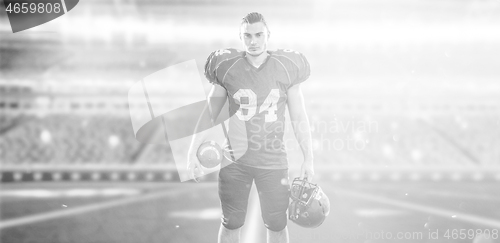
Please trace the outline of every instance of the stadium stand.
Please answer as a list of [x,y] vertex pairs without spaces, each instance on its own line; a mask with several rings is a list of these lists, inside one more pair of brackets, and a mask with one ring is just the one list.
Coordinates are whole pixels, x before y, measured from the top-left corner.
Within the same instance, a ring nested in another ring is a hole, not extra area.
[[406,117],[383,115],[379,115],[368,118],[337,116],[331,124],[328,131],[319,127],[313,132],[313,137],[318,147],[316,153],[322,158],[318,162],[330,161],[344,165],[353,166],[410,166],[414,167],[431,166],[462,166],[473,165],[477,163],[465,155],[449,141],[419,120]]
[[26,116],[13,127],[5,131],[1,138],[5,164],[80,164],[84,163],[97,164],[128,164],[132,163],[141,146],[136,142],[132,132],[130,122],[126,119],[109,116],[89,116],[61,115],[50,115],[42,118],[33,116]]
[[[498,118],[495,114],[497,107],[486,105],[487,109],[475,109],[464,103],[450,101],[416,105],[403,102],[397,105],[381,100],[339,98],[335,104],[309,103],[307,108],[310,115],[316,164],[321,168],[375,169],[387,168],[394,169],[409,169],[413,171],[445,168],[454,169],[483,169],[498,167],[500,142]],[[9,103],[30,104],[26,105],[9,105],[1,107],[5,115],[0,118],[0,152],[2,156],[2,166],[9,168],[2,176],[3,180],[66,179],[93,179],[128,180],[132,179],[163,180],[177,178],[170,148],[164,145],[142,144],[135,139],[127,110],[135,104],[123,104],[112,96],[104,98],[79,96],[55,95],[50,99],[40,103],[40,97],[47,97],[47,92],[10,99]],[[46,168],[36,175],[26,176],[30,168]],[[294,143],[290,143],[295,150],[299,150]],[[57,168],[66,168],[56,173]],[[323,99],[316,96],[317,101]]]
[[[269,11],[274,12],[272,48],[291,48],[304,52],[313,67],[311,79],[303,87],[311,122],[318,166],[369,168],[408,167],[413,169],[445,167],[491,168],[500,166],[499,114],[500,108],[497,95],[500,88],[496,79],[500,73],[495,59],[500,52],[496,39],[489,40],[491,30],[479,33],[460,39],[460,31],[441,22],[442,14],[451,3],[443,3],[436,8],[429,8],[431,3],[418,2],[417,11],[425,11],[429,19],[411,22],[415,29],[406,30],[408,12],[395,11],[390,22],[381,20],[378,12],[366,6],[348,8],[348,12],[333,12],[328,16],[315,16],[315,9],[326,7],[326,0],[311,4],[305,2],[282,12],[280,4],[270,4]],[[148,4],[132,1],[125,7],[117,9],[115,3],[91,1],[99,6],[100,12],[90,14],[90,4],[66,17],[68,21],[54,22],[54,26],[62,35],[8,35],[0,43],[0,80],[8,80],[0,84],[0,157],[2,166],[25,168],[46,165],[49,169],[64,165],[75,169],[89,165],[111,169],[139,165],[151,168],[172,163],[172,155],[167,146],[141,144],[135,140],[128,115],[129,105],[125,100],[128,85],[168,65],[195,58],[201,68],[209,52],[220,48],[239,45],[237,38],[230,42],[237,30],[226,23],[238,16],[224,14],[229,8],[226,1],[193,0],[188,12],[178,0],[165,7],[153,0]],[[311,31],[292,37],[286,35],[290,26],[305,30],[302,21],[315,25],[328,24],[335,36]],[[353,16],[364,16],[363,13],[377,13],[374,23],[353,21]],[[463,22],[471,21],[470,29],[480,24],[471,14]],[[18,76],[32,83],[16,88]],[[366,38],[375,28],[382,33]],[[175,107],[178,100],[173,99],[167,106]],[[149,14],[145,18],[142,11],[145,5]],[[195,16],[203,28],[191,21]],[[216,8],[207,3],[221,3]],[[159,177],[173,178],[170,173]],[[485,22],[484,29],[493,27]],[[178,94],[177,99],[182,99],[185,94]]]
[[[386,165],[395,166],[402,164],[415,166],[444,165],[482,165],[495,164],[498,159],[498,125],[493,116],[469,117],[470,118],[432,116],[429,120],[383,114],[368,116],[340,115],[332,116],[313,109],[309,113],[314,114],[311,123],[318,158],[339,157],[336,163],[348,165]],[[141,144],[135,140],[129,118],[125,117],[105,115],[87,115],[51,114],[43,117],[29,115],[15,116],[4,116],[0,119],[2,148],[4,155],[4,163],[33,163],[37,164],[80,163],[91,163],[129,164],[134,163],[142,148]],[[142,157],[141,163],[151,164],[166,162],[169,158],[168,148],[155,145],[152,154]],[[482,129],[489,126],[490,130]]]
[[427,121],[424,122],[442,137],[446,139],[451,144],[468,156],[475,163],[484,166],[489,166],[498,165],[498,161],[500,161],[500,152],[498,148],[500,148],[500,125],[498,116],[485,114],[475,114],[471,115],[441,116],[433,116]]

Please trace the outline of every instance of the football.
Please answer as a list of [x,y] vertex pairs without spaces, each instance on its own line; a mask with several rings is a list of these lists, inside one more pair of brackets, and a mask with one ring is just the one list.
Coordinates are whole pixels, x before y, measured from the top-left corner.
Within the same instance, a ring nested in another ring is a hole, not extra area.
[[197,151],[197,157],[199,160],[202,166],[206,168],[211,168],[215,167],[221,163],[222,159],[222,150],[220,146],[214,141],[206,141],[201,144]]

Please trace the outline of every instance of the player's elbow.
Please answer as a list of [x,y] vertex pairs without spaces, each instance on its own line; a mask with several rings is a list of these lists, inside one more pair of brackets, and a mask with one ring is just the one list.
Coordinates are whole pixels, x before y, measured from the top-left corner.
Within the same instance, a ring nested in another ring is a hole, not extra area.
[[307,114],[305,110],[300,107],[296,107],[295,109],[290,109],[290,118],[292,121],[299,122],[307,122],[308,120]]

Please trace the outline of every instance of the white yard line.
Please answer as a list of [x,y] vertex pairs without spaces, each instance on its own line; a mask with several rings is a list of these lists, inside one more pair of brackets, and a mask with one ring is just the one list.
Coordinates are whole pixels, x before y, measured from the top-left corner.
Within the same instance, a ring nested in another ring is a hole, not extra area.
[[441,208],[424,205],[397,200],[387,198],[366,193],[362,193],[348,190],[336,189],[335,191],[337,195],[341,195],[345,196],[354,197],[366,200],[371,201],[377,202],[398,207],[422,212],[450,218],[460,221],[478,224],[494,228],[500,228],[500,220],[497,220],[490,218],[483,217],[458,211],[449,210]]
[[446,192],[435,190],[427,190],[424,195],[428,195],[444,197],[451,198],[469,199],[478,200],[484,200],[498,202],[500,201],[500,197],[493,194],[481,193],[482,194],[476,193],[470,193],[472,194],[453,192]]
[[[124,205],[153,200],[165,197],[177,196],[184,193],[193,193],[192,189],[181,188],[177,189],[170,189],[162,191],[145,194],[141,194],[136,196],[124,198],[103,202],[72,208],[67,208],[60,210],[21,217],[0,221],[0,229],[1,229],[29,224],[55,219],[77,215],[106,209]],[[209,184],[199,184],[195,189],[204,189],[213,185]]]

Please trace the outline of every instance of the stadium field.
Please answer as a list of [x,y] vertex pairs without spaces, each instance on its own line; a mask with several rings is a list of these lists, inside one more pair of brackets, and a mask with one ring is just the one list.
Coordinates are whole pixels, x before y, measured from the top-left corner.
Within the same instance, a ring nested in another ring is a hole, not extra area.
[[[217,191],[217,184],[213,182],[195,183],[85,182],[63,182],[39,183],[7,183],[2,185],[1,216],[1,242],[176,242],[215,242],[220,222],[220,212]],[[300,228],[289,221],[290,242],[478,242],[499,242],[500,218],[499,196],[500,184],[493,182],[441,182],[337,181],[317,181],[330,198],[332,206],[331,213],[323,224],[315,229]],[[246,222],[242,235],[243,242],[265,242],[265,229],[261,220],[258,199],[252,189]]]

